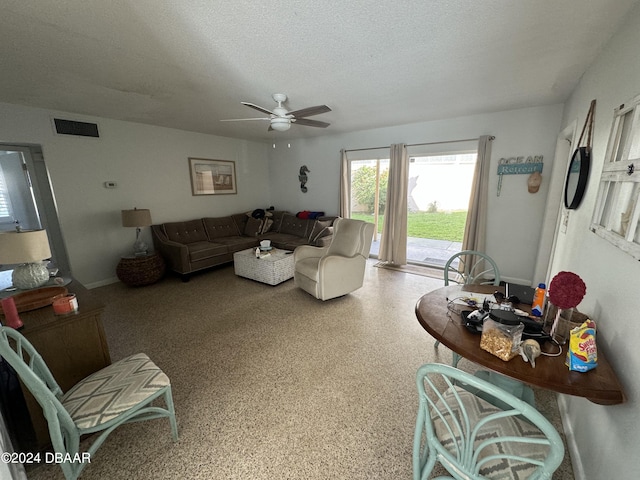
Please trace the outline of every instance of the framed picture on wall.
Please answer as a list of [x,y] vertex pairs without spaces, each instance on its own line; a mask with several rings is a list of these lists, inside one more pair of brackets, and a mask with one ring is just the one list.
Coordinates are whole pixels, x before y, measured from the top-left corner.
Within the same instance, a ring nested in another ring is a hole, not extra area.
[[189,163],[192,192],[193,195],[207,195],[230,194],[236,194],[237,192],[235,165],[234,161],[219,160],[196,158],[189,157]]

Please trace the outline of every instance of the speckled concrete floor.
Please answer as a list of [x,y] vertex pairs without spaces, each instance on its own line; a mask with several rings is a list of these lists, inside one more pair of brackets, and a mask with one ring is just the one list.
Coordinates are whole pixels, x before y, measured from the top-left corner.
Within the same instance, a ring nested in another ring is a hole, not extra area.
[[[364,288],[344,297],[322,303],[294,286],[292,280],[274,287],[234,276],[232,265],[196,275],[187,284],[172,276],[152,286],[131,289],[119,283],[93,290],[107,305],[103,319],[113,361],[136,352],[146,352],[172,379],[180,439],[173,444],[166,419],[125,425],[114,432],[96,454],[80,478],[97,479],[410,479],[412,442],[417,404],[414,375],[423,362],[451,362],[451,352],[442,346],[436,351],[433,340],[416,321],[413,307],[421,295],[442,285],[442,280],[373,267],[374,261],[368,263]],[[536,389],[538,408],[562,431],[554,394]],[[63,479],[61,470],[53,464],[27,470],[29,480]],[[568,454],[555,479],[573,479]],[[459,367],[472,370],[473,364],[463,359]]]

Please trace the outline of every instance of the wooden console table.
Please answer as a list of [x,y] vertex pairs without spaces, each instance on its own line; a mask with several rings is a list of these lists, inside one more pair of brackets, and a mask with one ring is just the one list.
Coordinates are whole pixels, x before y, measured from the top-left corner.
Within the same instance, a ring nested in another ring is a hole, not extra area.
[[[448,301],[470,291],[491,295],[496,290],[502,290],[503,287],[476,285],[459,286],[454,285],[437,289],[422,296],[417,303],[415,310],[418,321],[429,334],[456,353],[491,370],[521,382],[565,394],[584,397],[597,404],[606,405],[615,405],[625,402],[624,391],[611,365],[602,351],[598,350],[598,365],[595,369],[582,373],[569,370],[565,363],[566,345],[560,356],[542,356],[537,359],[535,369],[518,357],[506,362],[480,348],[480,336],[472,333],[465,328],[457,315],[449,315]],[[543,344],[544,351],[548,344]]]
[[[54,315],[53,308],[49,306],[26,312],[19,313],[24,326],[20,331],[36,348],[48,366],[61,389],[65,392],[82,379],[110,364],[111,360],[101,317],[105,306],[82,285],[74,280],[66,287],[70,293],[75,293],[78,303],[78,312],[62,315]],[[32,451],[41,450],[50,445],[50,440],[47,423],[37,402],[27,389],[21,384],[34,432],[36,444],[32,446]]]

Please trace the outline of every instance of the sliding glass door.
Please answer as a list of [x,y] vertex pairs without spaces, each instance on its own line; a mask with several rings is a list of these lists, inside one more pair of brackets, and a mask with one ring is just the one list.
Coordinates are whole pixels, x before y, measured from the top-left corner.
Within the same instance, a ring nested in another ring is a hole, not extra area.
[[[459,142],[449,142],[407,146],[409,160],[407,197],[407,262],[419,265],[442,267],[451,256],[461,250],[477,156],[477,140]],[[350,185],[350,217],[376,223],[376,227],[370,256],[378,258],[384,215],[394,215],[386,210],[386,197],[389,172],[389,148],[347,151]]]
[[443,266],[450,257],[461,250],[477,154],[475,151],[446,154],[427,155],[410,157],[408,187],[408,218],[407,263],[422,264],[429,266]]

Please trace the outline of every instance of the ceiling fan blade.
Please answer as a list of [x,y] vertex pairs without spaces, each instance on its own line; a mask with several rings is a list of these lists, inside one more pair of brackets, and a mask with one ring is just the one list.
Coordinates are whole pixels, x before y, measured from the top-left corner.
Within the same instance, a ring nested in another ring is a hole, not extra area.
[[316,127],[324,128],[329,127],[330,123],[314,120],[303,118],[294,118],[290,120],[294,123],[300,125]]
[[315,106],[293,111],[287,113],[296,117],[304,117],[316,115],[332,111],[327,105],[319,105]]
[[232,119],[222,119],[219,121],[228,122],[244,121],[263,120],[272,120],[269,118],[263,117],[259,117],[257,118],[252,118]]
[[276,114],[265,108],[251,103],[245,102],[241,102],[242,104],[267,114],[274,115]]

